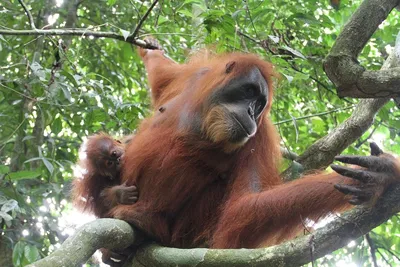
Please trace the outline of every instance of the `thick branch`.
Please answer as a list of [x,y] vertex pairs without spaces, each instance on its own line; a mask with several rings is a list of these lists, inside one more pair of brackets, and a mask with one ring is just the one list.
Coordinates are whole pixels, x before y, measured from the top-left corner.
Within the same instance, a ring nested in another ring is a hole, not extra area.
[[238,266],[300,266],[309,262],[313,259],[319,258],[335,250],[348,244],[350,241],[362,236],[367,233],[375,227],[388,220],[391,216],[400,211],[400,185],[390,189],[385,196],[378,201],[374,209],[362,208],[354,210],[344,215],[312,234],[280,245],[261,249],[181,249],[161,247],[153,244],[142,248],[138,251],[133,261],[132,266],[150,266],[154,267],[161,266]]
[[133,35],[131,35],[126,38],[122,35],[113,32],[91,31],[86,29],[76,28],[70,29],[56,29],[44,30],[40,29],[32,30],[6,30],[0,29],[0,35],[13,35],[15,36],[20,35],[43,36],[75,36],[86,37],[91,36],[99,38],[103,37],[104,38],[109,38],[127,42],[144,48],[152,49],[153,47],[149,45],[144,41],[139,39],[135,39]]
[[67,266],[82,266],[93,254],[98,248],[105,248],[118,250],[126,248],[133,243],[135,237],[134,232],[130,225],[124,221],[112,219],[99,219],[84,225],[78,229],[76,233],[65,241],[60,248],[48,256],[28,266],[31,267],[39,266],[42,267]]
[[[295,160],[303,166],[304,171],[326,168],[333,161],[334,157],[340,153],[359,138],[369,129],[373,122],[375,116],[379,109],[385,105],[389,100],[389,98],[382,98],[378,99],[364,99],[359,102],[351,116],[344,122],[337,127],[324,137],[319,140],[312,145],[301,155]],[[395,69],[400,65],[400,59],[398,53],[393,52],[387,59],[382,67],[382,70]],[[293,169],[289,168],[282,173],[285,180],[290,180],[297,177],[291,173]],[[397,43],[394,50],[397,51],[400,49],[400,43]]]
[[[365,208],[356,209],[344,215],[312,234],[280,245],[261,249],[207,249],[203,248],[193,249],[181,249],[162,247],[152,244],[139,249],[133,261],[133,266],[253,266],[300,266],[344,246],[354,239],[360,237],[385,221],[400,210],[400,185],[389,189],[383,197],[378,201],[373,209]],[[51,266],[80,266],[99,248],[103,247],[111,249],[123,249],[134,242],[134,231],[126,222],[112,219],[99,219],[80,228],[75,235],[67,239],[59,249],[49,256],[29,266],[39,266],[44,267]],[[310,251],[310,247],[315,248]]]
[[377,71],[366,71],[357,61],[357,57],[379,25],[386,19],[388,15],[396,6],[400,4],[400,0],[365,0],[353,15],[340,34],[324,63],[324,69],[328,76],[337,87],[338,95],[342,97],[370,98],[383,97],[394,97],[400,95],[400,69],[399,67]]
[[335,156],[339,154],[360,137],[369,129],[373,122],[375,114],[386,104],[389,99],[386,98],[382,99],[367,99],[361,100],[350,117],[345,121],[324,137],[319,140],[309,147],[296,161],[303,166],[305,170],[312,170],[324,168],[331,164]]

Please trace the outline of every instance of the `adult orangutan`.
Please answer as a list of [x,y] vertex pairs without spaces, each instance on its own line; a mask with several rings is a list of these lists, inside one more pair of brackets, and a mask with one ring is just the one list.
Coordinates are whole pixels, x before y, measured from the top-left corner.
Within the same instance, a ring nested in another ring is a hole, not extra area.
[[234,53],[210,57],[196,56],[187,64],[179,65],[168,59],[158,50],[150,51],[142,50],[156,108],[161,103],[165,109],[162,116],[153,116],[146,121],[147,125],[138,131],[133,142],[128,145],[123,161],[122,180],[127,186],[136,184],[141,192],[138,201],[131,205],[118,205],[110,211],[110,215],[131,223],[164,245],[188,248],[206,244],[213,248],[252,248],[279,243],[296,235],[301,228],[304,218],[317,219],[331,212],[347,209],[353,204],[357,205],[371,201],[380,196],[387,186],[400,180],[400,165],[393,157],[376,155],[367,157],[355,156],[340,156],[335,159],[345,163],[360,165],[364,169],[352,169],[347,167],[332,165],[336,173],[311,175],[284,184],[279,176],[278,167],[280,156],[278,136],[268,116],[271,108],[273,91],[271,78],[274,74],[271,65],[254,55]]

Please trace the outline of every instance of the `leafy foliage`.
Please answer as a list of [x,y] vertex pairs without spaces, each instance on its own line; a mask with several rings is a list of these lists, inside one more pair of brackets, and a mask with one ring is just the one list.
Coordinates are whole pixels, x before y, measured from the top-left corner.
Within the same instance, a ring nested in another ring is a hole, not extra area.
[[[65,226],[60,226],[60,218],[71,209],[68,199],[69,187],[80,144],[86,136],[99,131],[109,132],[117,136],[134,131],[141,119],[149,113],[150,107],[144,68],[131,44],[113,39],[82,37],[44,37],[0,35],[0,216],[1,238],[0,255],[10,255],[8,250],[13,249],[12,261],[15,266],[23,266],[46,255],[66,238]],[[256,53],[275,64],[282,76],[276,93],[273,116],[282,138],[282,145],[294,152],[300,153],[348,117],[357,101],[352,99],[339,99],[332,84],[323,73],[322,62],[343,26],[359,4],[361,0],[343,0],[338,11],[332,9],[327,1],[283,1],[279,0],[219,1],[186,0],[182,1],[160,1],[143,24],[138,37],[143,38],[150,34],[158,38],[171,58],[183,62],[191,49],[209,47],[219,52],[240,51]],[[80,27],[90,30],[114,31],[125,36],[132,32],[151,4],[147,1],[132,0],[124,1],[26,0],[38,28]],[[400,113],[394,103],[389,103],[379,113],[372,128],[345,152],[354,154],[368,153],[367,139],[373,138],[395,153],[400,153],[399,137]],[[361,64],[368,69],[379,69],[395,39],[400,16],[394,12],[383,24],[359,57]],[[399,227],[399,217],[393,217],[391,221],[377,228],[370,236],[378,249],[376,255],[382,266],[399,264],[400,239],[395,234]],[[333,266],[337,263],[353,263],[370,266],[369,246],[365,240],[356,240],[350,246],[320,260],[321,266]],[[0,29],[18,30],[30,28],[25,12],[16,0],[0,2]]]

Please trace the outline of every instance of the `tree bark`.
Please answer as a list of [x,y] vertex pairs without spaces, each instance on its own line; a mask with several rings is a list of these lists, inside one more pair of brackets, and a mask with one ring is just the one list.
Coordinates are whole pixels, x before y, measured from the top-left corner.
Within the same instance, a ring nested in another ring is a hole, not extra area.
[[124,221],[112,219],[99,219],[84,225],[78,229],[76,233],[68,238],[61,246],[61,247],[48,256],[28,266],[33,267],[45,267],[66,266],[70,267],[75,266],[82,266],[93,254],[98,248],[106,248],[114,250],[121,250],[127,247],[134,242],[135,234],[130,225]]
[[392,10],[400,4],[400,0],[365,0],[360,6],[343,29],[325,60],[324,65],[325,72],[331,80],[337,87],[337,92],[340,97],[369,98],[386,97],[395,97],[400,95],[400,67],[386,69],[382,69],[378,71],[372,71],[366,70],[361,66],[357,60],[359,54],[378,27],[387,17]]

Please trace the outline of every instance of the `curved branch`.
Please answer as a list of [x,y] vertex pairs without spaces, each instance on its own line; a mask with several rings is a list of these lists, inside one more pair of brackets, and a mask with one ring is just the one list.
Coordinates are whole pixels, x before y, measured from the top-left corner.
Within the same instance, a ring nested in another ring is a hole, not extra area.
[[387,17],[392,10],[400,4],[400,0],[365,0],[353,15],[340,34],[330,52],[324,62],[324,70],[333,83],[337,86],[337,92],[340,97],[371,98],[372,97],[394,97],[400,95],[400,67],[375,71],[367,71],[358,63],[357,58],[359,54],[378,27]]
[[131,266],[150,266],[154,267],[177,266],[257,266],[300,266],[325,255],[337,249],[346,245],[352,240],[362,236],[367,233],[375,227],[388,220],[391,216],[400,211],[400,185],[392,188],[378,201],[373,209],[365,208],[354,209],[330,223],[326,226],[309,235],[280,245],[267,248],[257,249],[207,249],[203,248],[191,249],[182,249],[162,247],[154,244],[143,247],[138,250]]
[[[362,236],[400,211],[400,184],[389,189],[377,203],[373,209],[367,207],[355,209],[345,214],[314,233],[280,245],[261,249],[208,249],[204,248],[190,249],[182,249],[163,247],[153,244],[141,247],[136,253],[131,266],[147,266],[151,267],[164,266],[280,266],[300,266],[325,255],[347,244],[352,240]],[[81,266],[98,248],[121,249],[127,247],[134,242],[135,231],[124,221],[112,219],[100,219],[82,226],[74,236],[69,237],[58,250],[49,256],[28,266],[53,267],[51,266]]]
[[[301,155],[295,160],[302,165],[304,171],[326,168],[330,164],[331,164],[335,156],[339,154],[346,148],[354,142],[368,130],[372,124],[376,114],[389,100],[389,98],[381,98],[377,99],[361,99],[351,116],[344,122],[337,127],[328,134],[313,144]],[[382,67],[382,70],[395,69],[400,65],[400,56],[395,52],[393,52],[386,60]],[[286,180],[290,180],[296,178],[296,175],[291,172],[293,172],[291,167],[290,167],[282,173],[282,177]],[[400,42],[398,42],[395,47],[394,51],[400,50]]]
[[124,249],[133,243],[135,238],[135,233],[131,226],[127,223],[123,221],[114,219],[99,219],[86,224],[79,228],[75,234],[67,239],[61,246],[61,247],[50,255],[28,266],[33,267],[38,266],[43,267],[66,266],[80,266],[90,258],[97,249],[102,248],[106,248],[116,250]]

